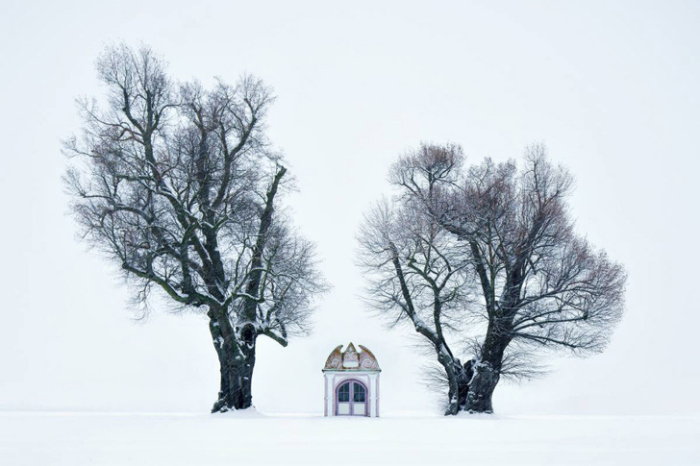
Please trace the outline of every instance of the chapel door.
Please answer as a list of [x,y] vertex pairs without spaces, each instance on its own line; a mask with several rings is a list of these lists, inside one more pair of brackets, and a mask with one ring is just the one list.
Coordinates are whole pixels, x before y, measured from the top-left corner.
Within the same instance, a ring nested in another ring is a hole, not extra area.
[[363,384],[357,382],[353,382],[352,401],[353,399],[352,408],[352,414],[358,416],[366,416],[366,390]]
[[355,381],[349,381],[340,385],[337,390],[337,404],[336,415],[345,415],[366,416],[367,414],[366,404],[367,396],[367,392],[366,387],[362,383]]

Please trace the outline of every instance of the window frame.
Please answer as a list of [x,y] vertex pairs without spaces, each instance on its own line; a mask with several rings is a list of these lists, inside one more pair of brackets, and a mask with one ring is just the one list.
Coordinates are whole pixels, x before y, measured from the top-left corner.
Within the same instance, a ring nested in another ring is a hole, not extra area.
[[[364,405],[364,414],[357,416],[365,417],[369,417],[369,386],[362,381],[357,379],[344,379],[337,384],[335,390],[335,416],[355,416],[354,404]],[[340,403],[349,403],[349,414],[339,414],[339,407]],[[361,393],[364,400],[360,401],[356,401],[355,396]],[[341,393],[345,397],[346,393],[348,397],[347,401],[341,399]],[[356,383],[361,389],[355,392]],[[348,391],[340,393],[346,386]]]

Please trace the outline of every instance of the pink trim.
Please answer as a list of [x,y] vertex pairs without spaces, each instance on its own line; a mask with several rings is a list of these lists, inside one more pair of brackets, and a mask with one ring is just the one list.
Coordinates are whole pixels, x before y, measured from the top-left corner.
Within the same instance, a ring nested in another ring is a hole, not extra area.
[[359,383],[365,390],[365,417],[369,417],[371,413],[368,408],[368,405],[371,393],[367,385],[358,379],[343,379],[335,386],[334,393],[334,412],[336,416],[346,416],[346,415],[338,413],[338,406],[339,402],[338,389],[347,383],[350,383],[349,390],[350,416],[354,416],[354,388],[352,383]]
[[376,416],[379,417],[380,394],[380,376],[378,373],[377,376],[375,380],[376,386],[376,403],[375,401],[376,409]]
[[324,380],[323,378],[324,384],[324,416],[328,416],[327,408],[328,406],[327,402],[328,396],[328,386],[327,379],[324,375]]

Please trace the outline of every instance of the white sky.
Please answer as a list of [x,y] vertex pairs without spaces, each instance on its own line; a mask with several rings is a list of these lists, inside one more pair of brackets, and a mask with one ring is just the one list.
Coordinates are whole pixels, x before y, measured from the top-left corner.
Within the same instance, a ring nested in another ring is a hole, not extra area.
[[318,243],[323,270],[334,289],[319,304],[314,335],[293,341],[286,350],[261,337],[254,386],[254,402],[261,411],[322,411],[322,366],[332,347],[352,341],[373,349],[382,367],[382,411],[435,408],[422,384],[410,330],[388,331],[366,311],[358,296],[364,281],[354,264],[355,236],[364,211],[389,188],[385,173],[398,154],[424,141],[461,143],[470,160],[518,158],[526,144],[544,140],[553,159],[566,165],[578,179],[572,206],[579,230],[629,268],[628,311],[606,354],[583,360],[565,358],[551,375],[532,383],[499,386],[493,403],[500,413],[651,413],[700,411],[696,388],[700,374],[695,354],[700,315],[697,293],[698,185],[700,109],[700,2],[688,2],[357,2],[72,2],[8,2],[0,15],[0,167],[2,265],[0,275],[0,409],[208,411],[218,388],[218,367],[205,320],[195,316],[173,316],[157,311],[147,323],[133,323],[125,288],[110,264],[77,240],[60,179],[66,164],[59,142],[79,128],[73,100],[77,95],[100,95],[93,63],[106,42],[148,43],[168,60],[173,77],[211,82],[216,75],[232,83],[244,70],[255,74],[274,87],[278,98],[269,118],[270,137],[285,153],[301,192],[291,200],[299,230]]

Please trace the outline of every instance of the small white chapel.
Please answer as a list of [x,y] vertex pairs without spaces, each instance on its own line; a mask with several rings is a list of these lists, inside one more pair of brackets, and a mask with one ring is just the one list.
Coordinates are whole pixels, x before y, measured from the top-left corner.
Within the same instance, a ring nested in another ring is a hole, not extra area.
[[343,345],[336,347],[329,356],[323,369],[325,389],[324,406],[324,416],[356,416],[379,417],[379,378],[381,370],[375,357],[366,347],[359,345],[360,351],[358,352],[353,344],[349,343],[346,349],[342,351]]

